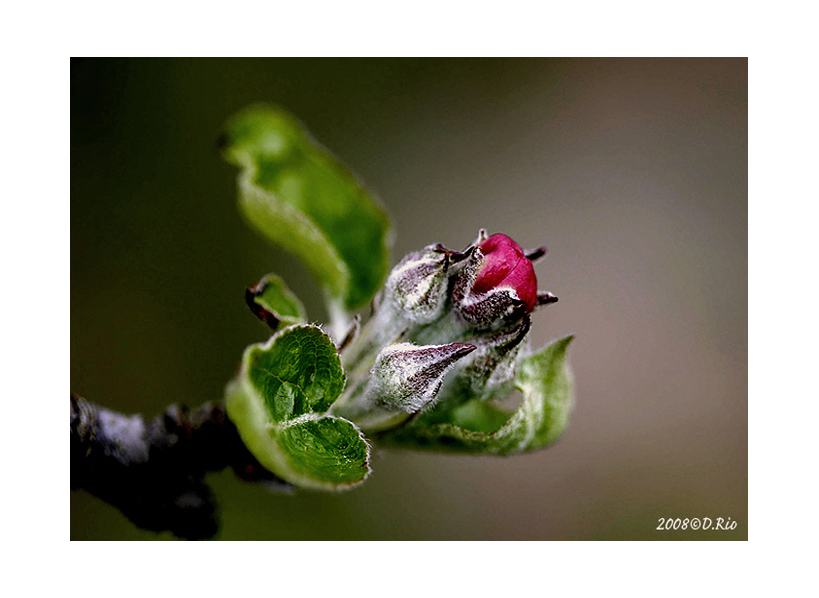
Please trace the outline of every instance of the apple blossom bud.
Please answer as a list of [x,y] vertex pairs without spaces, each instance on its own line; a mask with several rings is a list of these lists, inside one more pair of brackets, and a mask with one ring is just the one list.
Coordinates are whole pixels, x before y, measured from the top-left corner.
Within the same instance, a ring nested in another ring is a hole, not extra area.
[[445,376],[455,363],[476,349],[474,345],[462,343],[453,343],[446,345],[417,346],[410,343],[398,343],[386,347],[380,351],[370,372],[369,380],[363,389],[334,405],[334,410],[337,415],[351,419],[364,430],[373,431],[395,426],[434,403]]
[[429,322],[435,319],[441,314],[446,300],[447,282],[447,273],[452,253],[440,245],[431,245],[418,252],[409,253],[391,272],[385,285],[386,296],[401,310],[401,316],[412,322],[420,324]]
[[[440,392],[444,396],[454,393],[458,396],[473,396],[482,400],[505,397],[512,390],[516,369],[516,362],[521,350],[525,345],[524,341],[531,327],[531,316],[525,315],[520,321],[494,332],[488,332],[466,339],[470,343],[476,345],[476,350],[456,365],[445,388]],[[440,400],[445,401],[446,397],[442,396]]]
[[485,241],[476,245],[484,257],[484,261],[478,273],[472,288],[473,292],[481,294],[497,288],[511,288],[516,292],[518,297],[524,304],[527,314],[534,309],[537,295],[537,281],[531,261],[527,259],[521,247],[508,236],[501,234],[494,234]]
[[399,410],[409,414],[416,412],[432,402],[437,394],[446,373],[456,362],[476,349],[475,345],[460,343],[419,347],[409,343],[399,343],[386,348],[380,353],[372,370],[371,390],[375,397],[376,403],[383,407],[393,410]]
[[514,321],[531,312],[537,304],[537,281],[532,264],[518,244],[506,235],[497,234],[487,237],[482,229],[475,245],[469,250],[470,254],[453,287],[453,300],[466,321],[480,329],[495,325],[499,320]]

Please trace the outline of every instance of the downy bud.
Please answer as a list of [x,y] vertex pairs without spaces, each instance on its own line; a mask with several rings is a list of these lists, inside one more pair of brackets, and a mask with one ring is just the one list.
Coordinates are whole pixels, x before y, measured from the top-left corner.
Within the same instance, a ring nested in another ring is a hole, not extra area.
[[416,412],[432,402],[436,396],[444,376],[457,360],[474,351],[476,346],[457,342],[447,345],[418,347],[409,343],[400,343],[386,348],[379,354],[372,372],[371,388],[374,392],[376,402],[381,406],[411,414]]
[[475,350],[475,345],[456,343],[445,345],[417,346],[410,343],[398,343],[384,348],[379,354],[370,372],[370,378],[362,393],[342,401],[333,407],[337,414],[351,419],[365,431],[375,431],[389,428],[407,420],[412,415],[433,404],[446,374],[458,360]]
[[428,323],[440,316],[446,302],[447,282],[447,273],[450,263],[450,257],[453,253],[439,245],[431,245],[418,252],[409,253],[391,272],[385,286],[386,295],[401,312],[401,316],[416,324]]
[[440,318],[444,313],[447,303],[448,280],[450,264],[464,257],[461,253],[448,250],[441,245],[430,245],[419,251],[408,254],[393,268],[384,286],[373,302],[373,315],[364,328],[361,341],[353,344],[343,355],[345,366],[351,363],[374,359],[378,351],[383,347],[396,342],[410,333]]
[[441,393],[441,401],[447,401],[446,395],[454,394],[456,399],[463,396],[475,397],[484,400],[502,398],[510,393],[515,379],[517,358],[525,344],[524,340],[531,326],[531,316],[525,315],[522,319],[512,325],[493,332],[488,332],[466,339],[470,343],[476,345],[476,350],[465,359],[457,364]]

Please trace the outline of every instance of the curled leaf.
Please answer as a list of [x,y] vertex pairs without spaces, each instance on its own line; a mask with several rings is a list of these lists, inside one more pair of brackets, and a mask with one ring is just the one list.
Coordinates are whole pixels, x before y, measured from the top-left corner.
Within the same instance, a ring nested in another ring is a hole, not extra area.
[[243,169],[239,176],[239,204],[247,220],[268,239],[300,258],[330,297],[350,310],[364,306],[376,292],[386,276],[391,235],[389,219],[382,206],[363,186],[349,170],[312,139],[300,123],[286,111],[270,105],[257,105],[238,113],[228,121],[220,138],[224,158]]
[[268,274],[257,283],[247,287],[245,295],[246,303],[254,314],[274,331],[281,327],[306,322],[305,310],[298,298],[285,284],[281,278],[274,274]]
[[283,329],[264,344],[252,345],[246,349],[239,374],[227,387],[227,411],[246,446],[262,465],[281,478],[297,486],[310,489],[335,490],[345,489],[363,481],[369,472],[369,448],[359,429],[351,421],[325,413],[343,390],[345,378],[334,344],[317,326],[297,325]]

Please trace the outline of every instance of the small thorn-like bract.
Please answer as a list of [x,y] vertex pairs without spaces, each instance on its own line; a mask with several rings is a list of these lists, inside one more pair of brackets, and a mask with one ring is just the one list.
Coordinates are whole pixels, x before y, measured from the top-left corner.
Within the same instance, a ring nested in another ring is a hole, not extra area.
[[360,330],[360,322],[361,320],[360,315],[355,315],[353,319],[349,329],[343,340],[337,345],[337,350],[340,354],[358,335]]
[[525,252],[525,257],[534,264],[547,254],[547,247],[543,246],[538,248],[526,251]]
[[264,277],[258,282],[252,285],[247,286],[245,292],[245,301],[251,312],[274,331],[279,327],[281,320],[271,310],[267,309],[261,304],[256,301],[256,298],[263,293],[268,283],[268,277]]
[[536,307],[537,307],[557,302],[559,298],[549,292],[539,291],[537,295]]

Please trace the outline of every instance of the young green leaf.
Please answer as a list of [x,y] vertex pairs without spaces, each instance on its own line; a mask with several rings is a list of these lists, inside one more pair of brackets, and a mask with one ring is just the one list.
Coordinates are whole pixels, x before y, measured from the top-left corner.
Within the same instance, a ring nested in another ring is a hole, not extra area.
[[225,158],[243,169],[239,179],[239,203],[248,221],[270,240],[299,257],[330,296],[352,310],[365,305],[380,287],[387,273],[391,235],[389,219],[381,205],[361,184],[350,171],[313,140],[296,119],[282,109],[267,105],[257,105],[238,113],[228,121],[220,139]]
[[357,484],[369,473],[368,460],[368,447],[359,430],[348,420],[331,416],[325,416],[312,420],[295,421],[281,429],[278,441],[284,452],[288,457],[288,465],[292,474],[290,479],[309,483],[319,479],[331,489]]
[[254,285],[247,287],[245,297],[248,305],[254,314],[274,331],[281,327],[306,322],[305,310],[302,304],[294,293],[287,287],[282,279],[274,274],[268,274]]
[[316,326],[297,325],[283,329],[264,344],[252,345],[246,349],[239,374],[227,387],[227,411],[246,446],[262,465],[286,481],[305,488],[329,490],[343,489],[361,482],[369,474],[369,448],[359,430],[349,420],[325,414],[327,410],[343,390],[345,378],[336,349],[329,337]]
[[442,415],[437,413],[435,423],[421,419],[414,424],[385,434],[380,440],[383,444],[449,452],[508,455],[532,451],[550,444],[563,433],[574,405],[573,381],[567,358],[567,350],[573,335],[556,341],[521,361],[515,384],[522,394],[522,403],[513,414],[504,416],[501,411],[490,405],[479,405],[469,402]]
[[324,413],[343,390],[345,378],[336,349],[332,342],[317,326],[294,326],[284,330],[263,345],[252,345],[246,352],[243,365],[243,370],[250,382],[263,398],[273,421],[282,422],[310,413]]

